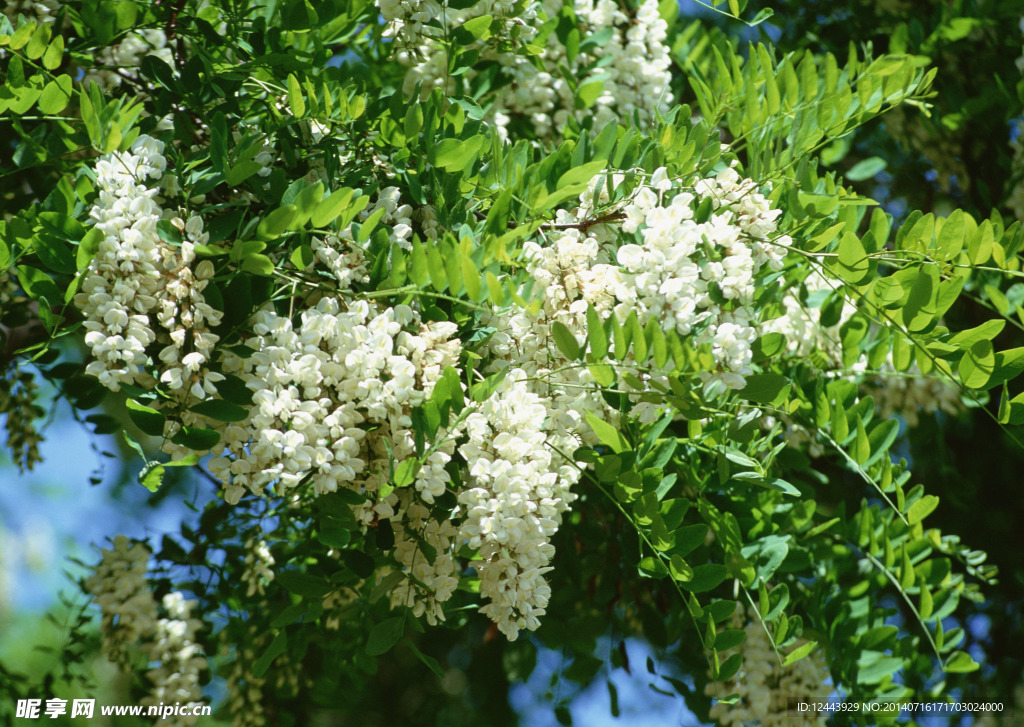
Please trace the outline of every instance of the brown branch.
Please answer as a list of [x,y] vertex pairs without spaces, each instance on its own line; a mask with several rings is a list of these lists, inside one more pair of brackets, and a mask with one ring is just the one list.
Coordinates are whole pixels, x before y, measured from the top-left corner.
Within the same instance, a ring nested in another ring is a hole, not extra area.
[[[592,219],[576,223],[546,223],[542,225],[540,229],[552,229],[556,230],[575,229],[585,232],[591,227],[597,225],[621,220],[625,218],[625,214],[620,211],[611,213]],[[509,227],[516,227],[515,223],[510,222]]]

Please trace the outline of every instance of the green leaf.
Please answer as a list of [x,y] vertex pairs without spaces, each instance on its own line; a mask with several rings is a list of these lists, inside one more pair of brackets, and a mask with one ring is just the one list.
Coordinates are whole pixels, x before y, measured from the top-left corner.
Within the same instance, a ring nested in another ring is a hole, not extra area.
[[46,232],[40,232],[35,239],[34,250],[46,267],[57,273],[70,274],[76,272],[76,265],[69,244]]
[[305,101],[303,97],[301,86],[297,78],[294,74],[289,74],[287,80],[287,89],[290,109],[294,117],[300,118],[304,115],[306,110]]
[[255,161],[243,159],[231,167],[226,174],[226,181],[229,186],[237,186],[263,169],[263,165]]
[[8,45],[13,50],[19,50],[24,47],[30,40],[37,29],[39,24],[34,21],[29,21],[21,24],[10,38]]
[[885,657],[878,652],[866,651],[858,662],[857,684],[877,684],[881,682],[903,666],[903,659],[896,657]]
[[163,437],[165,417],[161,412],[139,403],[130,398],[125,401],[125,405],[128,411],[129,416],[133,423],[143,432],[148,435],[158,437]]
[[606,162],[602,160],[598,160],[574,167],[560,176],[556,184],[556,189],[560,189],[566,186],[589,183],[592,178],[606,168]]
[[216,431],[208,428],[190,427],[184,426],[171,438],[173,442],[197,451],[203,451],[212,449],[220,441],[220,434]]
[[669,574],[669,570],[665,565],[660,558],[650,556],[646,556],[639,561],[638,566],[638,570],[643,576],[653,578],[662,578]]
[[983,339],[975,342],[963,356],[958,367],[959,376],[964,386],[974,389],[982,389],[989,382],[996,368],[996,357],[991,340]]
[[962,210],[957,209],[944,220],[937,241],[937,250],[934,258],[942,260],[954,260],[960,253],[964,246],[966,230],[965,216]]
[[936,313],[936,305],[939,288],[939,273],[936,265],[929,263],[922,267],[912,284],[907,302],[902,310],[902,319],[910,332],[923,331],[933,323]]
[[617,454],[631,449],[630,445],[617,428],[593,414],[587,411],[584,416],[601,443],[609,447]]
[[[733,678],[739,670],[742,665],[744,655],[740,652],[731,655],[722,663],[716,673],[716,679],[720,681],[726,681]],[[719,702],[724,703],[725,699],[720,699]],[[761,13],[766,12],[762,9]]]
[[841,278],[849,283],[856,284],[863,282],[871,273],[871,264],[860,238],[850,232],[846,232],[841,239],[838,248],[838,272]]
[[489,300],[497,306],[503,306],[505,301],[505,294],[501,284],[497,277],[492,272],[488,271],[485,274]]
[[316,228],[321,228],[325,227],[337,218],[350,202],[354,191],[346,186],[334,192],[317,205],[311,217],[312,225]]
[[465,290],[468,297],[473,301],[480,301],[483,295],[482,280],[479,271],[471,258],[467,255],[461,255],[461,269]]
[[669,564],[669,572],[673,579],[682,582],[687,582],[692,580],[694,573],[693,569],[684,559],[680,554],[673,554],[670,559]]
[[251,671],[252,676],[257,679],[261,678],[265,675],[273,661],[284,653],[287,646],[287,631],[281,630],[275,636],[267,648],[253,664]]
[[788,396],[790,383],[786,377],[775,373],[752,374],[746,378],[746,386],[739,392],[739,396],[755,403],[768,404],[778,404]]
[[168,219],[161,219],[156,224],[157,233],[161,240],[173,246],[180,246],[183,241],[183,236],[181,231]]
[[271,258],[266,255],[259,253],[253,253],[245,257],[241,262],[240,266],[241,270],[262,276],[270,276],[274,273],[275,267]]
[[586,313],[588,339],[590,346],[590,352],[597,360],[605,357],[608,351],[608,339],[603,325],[597,312],[591,304]]
[[25,56],[31,60],[37,60],[42,56],[48,47],[51,36],[51,26],[47,23],[39,23],[36,27],[30,39],[24,49]]
[[442,679],[445,677],[445,673],[437,660],[418,649],[412,641],[407,641],[406,643],[420,661],[430,669],[437,677]]
[[416,458],[407,458],[401,462],[395,470],[393,479],[395,487],[401,488],[412,484],[422,466],[421,462]]
[[408,107],[404,120],[404,132],[407,140],[415,140],[423,126],[424,118],[423,110],[421,104],[413,102]]
[[386,619],[374,625],[370,632],[365,650],[370,656],[380,656],[391,650],[403,636],[405,624],[405,617],[398,616]]
[[785,657],[783,664],[783,668],[787,667],[796,662],[804,658],[814,651],[818,643],[814,641],[809,641],[796,648]]
[[97,228],[91,228],[80,241],[76,253],[76,267],[79,272],[87,267],[95,256],[104,237],[103,232]]
[[60,114],[69,104],[73,91],[73,85],[71,77],[64,73],[45,85],[39,97],[38,108],[42,114]]
[[868,442],[871,455],[863,465],[866,467],[870,466],[884,455],[887,455],[889,448],[895,440],[899,432],[899,422],[895,419],[887,419],[877,424],[868,434]]
[[151,492],[156,492],[162,484],[162,478],[165,471],[164,466],[160,463],[156,461],[151,461],[146,463],[142,470],[138,473],[138,481]]
[[974,661],[972,657],[965,652],[961,651],[955,651],[946,661],[943,667],[943,671],[951,673],[969,673],[977,670],[980,668],[978,663]]
[[481,402],[489,398],[504,379],[507,374],[508,369],[502,369],[496,373],[489,376],[481,382],[472,386],[471,393],[471,399],[476,402]]
[[717,634],[714,641],[713,646],[714,650],[720,652],[735,648],[745,641],[746,633],[744,629],[728,629]]
[[571,332],[566,325],[559,321],[552,322],[551,330],[556,346],[563,356],[570,361],[574,361],[580,359],[582,352],[576,338]]
[[440,251],[437,247],[431,247],[427,254],[427,263],[431,284],[437,292],[443,292],[447,286],[447,275],[444,264],[444,259]]
[[279,208],[268,214],[258,225],[256,235],[258,240],[267,241],[273,240],[279,237],[288,230],[291,223],[297,212],[297,208],[293,203]]
[[994,340],[997,335],[1003,330],[1006,324],[1006,320],[1001,318],[987,321],[973,328],[959,332],[946,342],[951,345],[956,346],[966,351],[970,349],[973,344],[982,340]]
[[939,498],[935,495],[925,495],[913,503],[907,511],[907,519],[910,525],[920,522],[932,512],[934,511],[939,502]]
[[858,416],[856,419],[856,432],[851,451],[851,455],[856,463],[863,466],[867,461],[871,454],[871,450],[869,440],[862,419]]
[[315,255],[310,246],[304,244],[294,249],[289,258],[290,262],[299,270],[305,270],[315,261]]
[[431,151],[432,163],[437,167],[450,171],[461,171],[470,165],[482,147],[485,137],[480,134],[464,141],[456,139],[446,139],[437,144]]
[[723,582],[729,575],[729,569],[725,566],[720,564],[710,563],[695,567],[693,577],[690,581],[684,584],[683,588],[692,592],[697,593],[709,591],[713,589]]
[[199,403],[189,408],[192,412],[197,413],[212,419],[225,422],[237,422],[246,420],[250,414],[245,408],[221,399],[211,399]]
[[18,280],[30,297],[36,300],[45,300],[52,305],[57,305],[63,298],[59,289],[51,277],[42,271],[30,266],[21,265],[17,266]]
[[874,177],[885,169],[888,163],[881,157],[874,156],[863,160],[854,165],[844,176],[851,181],[863,181]]
[[48,46],[42,57],[42,63],[44,68],[52,71],[59,67],[63,60],[63,57],[65,45],[63,36],[58,35]]
[[359,243],[364,244],[369,240],[373,231],[386,212],[386,208],[382,206],[373,212],[359,225],[359,229],[356,236]]
[[483,15],[468,20],[461,25],[460,29],[466,32],[474,40],[484,40],[491,35],[489,30],[493,17],[490,15]]
[[287,607],[276,616],[270,623],[271,628],[276,629],[280,629],[298,621],[306,611],[307,605],[303,603],[297,603]]
[[291,570],[276,572],[275,581],[288,591],[304,598],[315,599],[321,598],[332,589],[332,585],[323,577]]
[[324,188],[322,181],[306,187],[296,195],[292,203],[296,208],[296,214],[289,224],[289,229],[294,230],[301,229],[311,218],[317,209],[323,197]]

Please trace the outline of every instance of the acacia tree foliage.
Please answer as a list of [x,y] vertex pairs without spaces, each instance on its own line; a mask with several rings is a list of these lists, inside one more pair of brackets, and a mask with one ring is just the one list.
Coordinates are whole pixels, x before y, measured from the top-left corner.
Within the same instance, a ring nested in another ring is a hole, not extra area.
[[[837,691],[851,706],[991,695],[956,623],[995,586],[995,570],[970,541],[936,526],[942,472],[918,479],[901,457],[901,423],[928,427],[950,415],[995,423],[1010,435],[1024,420],[1024,349],[993,343],[1018,314],[1020,224],[999,211],[1015,207],[1009,125],[1019,112],[1015,55],[1004,53],[984,104],[963,104],[953,72],[937,74],[943,48],[980,30],[1008,40],[1009,8],[940,3],[926,22],[883,9],[862,31],[804,11],[780,12],[778,44],[738,42],[771,13],[730,1],[716,23],[680,20],[675,3],[270,2],[264,5],[226,1],[203,3],[85,2],[15,8],[1,26],[4,220],[0,232],[5,413],[13,457],[28,468],[36,461],[37,379],[47,380],[97,434],[120,432],[145,461],[137,481],[156,492],[172,468],[194,468],[220,497],[181,530],[143,544],[116,537],[83,587],[100,605],[104,649],[151,702],[198,701],[207,679],[226,685],[225,711],[236,724],[288,724],[386,711],[378,697],[416,663],[442,677],[456,662],[471,675],[472,699],[443,713],[449,725],[484,707],[491,722],[510,720],[503,681],[529,675],[539,643],[565,656],[562,679],[582,686],[629,668],[622,639],[638,635],[662,651],[665,663],[647,668],[699,715],[723,721],[766,717]],[[957,130],[974,114],[1003,130],[998,162],[977,177],[966,155],[928,154],[914,124]],[[934,186],[960,207],[942,207],[909,185],[920,155],[960,165]],[[839,723],[896,718],[851,710],[833,715]],[[896,197],[915,210],[897,219],[878,203]],[[871,184],[889,161],[896,181],[883,191]],[[0,671],[18,694],[33,688]]]

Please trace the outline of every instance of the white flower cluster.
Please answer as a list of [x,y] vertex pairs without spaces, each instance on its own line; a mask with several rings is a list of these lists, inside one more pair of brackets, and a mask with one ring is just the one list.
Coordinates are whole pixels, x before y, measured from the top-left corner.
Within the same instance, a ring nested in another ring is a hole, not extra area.
[[0,416],[4,416],[4,426],[6,446],[14,462],[21,472],[33,469],[34,465],[43,461],[38,448],[44,439],[36,423],[46,415],[45,410],[37,404],[38,390],[33,372],[10,365],[7,369],[0,369]]
[[[246,647],[235,660],[227,679],[227,704],[232,717],[232,727],[262,727],[267,724],[264,708],[266,702],[263,695],[266,677],[257,678],[252,675],[252,665],[260,655],[254,648]],[[225,637],[229,634],[226,629],[222,633]]]
[[[626,218],[621,230],[638,241],[619,247],[616,265],[601,249],[615,241],[615,229],[609,224],[586,225],[596,185],[605,183],[604,175],[596,179],[575,216],[561,212],[548,245],[529,242],[525,245],[526,266],[536,290],[544,291],[539,310],[497,310],[483,321],[496,332],[488,343],[495,368],[506,367],[506,377],[496,391],[466,422],[468,442],[459,448],[469,470],[468,488],[459,493],[460,511],[466,513],[460,532],[480,554],[475,566],[481,578],[481,593],[491,600],[483,609],[511,639],[523,628],[535,629],[551,594],[543,579],[553,553],[550,540],[575,497],[571,490],[581,473],[562,457],[584,441],[594,441],[585,413],[608,419],[616,416],[603,400],[589,370],[571,365],[554,346],[552,328],[555,322],[565,325],[581,345],[586,339],[586,311],[591,304],[598,312],[625,318],[635,310],[644,324],[653,319],[691,337],[696,347],[706,342],[721,370],[704,378],[740,387],[750,366],[749,342],[754,339],[753,316],[742,308],[752,301],[755,276],[763,265],[780,268],[782,255],[767,241],[778,213],[771,210],[766,199],[731,169],[667,200],[673,185],[661,169],[612,215]],[[696,207],[704,197],[712,198],[712,215],[699,224],[693,218]],[[723,302],[715,303],[708,291],[710,281],[719,283]],[[643,417],[649,404],[640,403],[633,413]]]
[[[169,618],[158,618],[158,606],[146,579],[150,550],[141,543],[132,543],[125,535],[117,535],[111,549],[101,549],[102,556],[92,575],[84,581],[85,590],[92,594],[102,613],[101,633],[104,652],[110,660],[125,669],[133,669],[135,656],[140,652],[157,664],[146,672],[153,688],[150,695],[141,702],[146,705],[172,704],[178,702],[198,704],[202,697],[198,677],[206,667],[206,660],[200,645],[196,644],[195,635],[202,623],[189,617],[192,603],[185,601],[181,593],[170,593],[163,598],[163,606]],[[194,718],[177,718],[158,721],[163,727],[195,724]]]
[[[247,637],[234,654],[227,680],[227,706],[232,718],[231,727],[262,727],[268,723],[267,716],[265,692],[276,688],[278,693],[288,696],[296,695],[301,681],[308,687],[312,687],[312,678],[302,679],[301,665],[296,663],[286,651],[274,659],[273,668],[262,677],[253,677],[253,666],[261,654],[265,652],[272,639],[270,632],[255,633],[250,621]],[[230,654],[227,646],[230,633],[226,629],[220,633],[225,646],[221,650],[226,656]]]
[[391,241],[398,244],[407,251],[412,249],[412,226],[413,208],[408,204],[400,204],[400,190],[396,187],[392,186],[381,189],[378,193],[376,203],[372,209],[366,210],[365,217],[368,217],[379,209],[383,208],[384,212],[378,224],[388,229]]
[[555,552],[550,540],[576,495],[569,488],[579,480],[579,470],[562,455],[574,447],[568,432],[550,417],[550,402],[533,392],[524,371],[517,369],[509,371],[495,393],[467,418],[468,441],[458,449],[469,465],[468,487],[459,493],[460,511],[466,513],[459,534],[479,554],[473,564],[480,579],[480,594],[490,601],[481,608],[512,641],[521,629],[536,630],[550,598],[550,589],[543,577]]
[[[518,9],[515,0],[480,0],[471,6],[460,10],[449,8],[447,0],[380,0],[377,5],[386,24],[385,37],[394,37],[398,62],[411,67],[405,78],[404,91],[410,95],[418,83],[425,98],[436,87],[449,92],[454,91],[454,80],[448,72],[448,58],[440,42],[448,32],[475,18],[489,17],[492,24],[496,19],[504,29],[487,40],[473,42],[472,48],[482,53],[481,59],[495,60],[496,56],[495,43],[526,43],[536,36],[538,2],[529,0]],[[470,68],[468,78],[476,75]]]
[[[152,692],[140,702],[145,706],[155,706],[180,703],[194,707],[202,703],[200,673],[207,668],[207,662],[200,645],[196,643],[196,632],[202,627],[202,622],[189,616],[195,602],[186,601],[180,592],[172,592],[163,597],[163,606],[169,617],[159,620],[146,648],[150,661],[159,663],[147,672],[147,677],[153,685]],[[154,723],[159,727],[186,727],[197,723],[197,717],[191,715],[164,717]]]
[[[143,134],[134,142],[130,152],[115,152],[97,161],[96,176],[99,195],[89,215],[103,236],[73,302],[85,314],[86,341],[94,358],[86,370],[108,388],[117,392],[122,384],[154,385],[151,369],[160,366],[159,379],[172,391],[204,400],[222,376],[205,368],[219,338],[208,329],[220,322],[221,314],[206,303],[202,293],[214,271],[209,260],[195,264],[194,245],[207,242],[201,218],[172,219],[184,238],[179,248],[162,241],[156,225],[166,215],[160,206],[157,186],[146,182],[161,181],[166,166],[162,143]],[[154,342],[161,345],[157,365],[146,350]]]
[[[392,607],[404,606],[410,608],[414,616],[424,616],[432,626],[445,619],[442,604],[454,594],[459,582],[458,574],[460,567],[453,554],[463,540],[451,519],[435,520],[424,505],[403,492],[400,497],[399,511],[404,517],[394,519],[395,544],[394,557],[408,577],[402,580],[389,594]],[[446,453],[440,458],[436,458],[428,465],[432,475],[430,480],[438,486],[449,478],[441,470],[450,456]],[[429,555],[424,551],[420,542],[425,542],[432,551]]]
[[247,490],[260,495],[268,485],[302,496],[309,490],[297,488],[306,482],[316,495],[347,487],[371,499],[355,513],[366,526],[375,526],[379,520],[389,520],[395,529],[395,564],[413,577],[391,593],[393,603],[407,605],[433,623],[444,617],[440,604],[451,596],[456,585],[455,529],[451,522],[431,520],[427,507],[446,491],[450,477],[445,469],[454,451],[454,432],[441,428],[429,450],[423,454],[411,487],[395,489],[391,484],[400,463],[417,456],[410,413],[426,401],[446,368],[457,364],[462,349],[452,322],[422,322],[408,306],[380,309],[362,300],[347,305],[334,298],[322,298],[315,308],[303,312],[299,325],[267,308],[254,317],[254,337],[246,342],[255,352],[247,359],[228,357],[224,368],[238,374],[255,393],[249,419],[222,427],[223,453],[209,462],[210,471],[224,483],[226,500],[236,503]]
[[[540,138],[558,137],[571,115],[578,121],[592,119],[593,130],[621,120],[627,124],[637,116],[642,125],[654,124],[657,113],[669,109],[670,59],[666,43],[667,25],[659,15],[657,0],[644,0],[632,14],[612,0],[575,0],[573,6],[581,39],[602,38],[572,55],[553,32],[545,39],[544,50],[536,59],[503,47],[492,39],[475,43],[481,60],[498,61],[509,82],[498,91],[490,110],[491,118],[503,133],[512,115],[526,119]],[[425,95],[438,86],[451,90],[453,80],[448,71],[448,60],[437,39],[441,30],[423,25],[430,20],[443,16],[452,28],[474,18],[490,15],[502,19],[508,30],[499,37],[504,41],[530,42],[545,22],[558,16],[566,0],[527,3],[519,13],[514,15],[514,3],[484,0],[466,10],[456,12],[439,6],[434,0],[419,2],[384,0],[380,3],[381,13],[407,50],[400,52],[400,60],[411,67],[405,79],[405,93],[412,93],[418,84]],[[579,82],[575,90],[562,75],[565,68]],[[471,81],[476,73],[470,69],[465,77]]]
[[[258,313],[253,321],[254,337],[246,342],[255,351],[248,359],[227,359],[224,368],[236,370],[255,393],[250,419],[225,428],[223,455],[210,462],[211,471],[225,484],[227,501],[236,503],[246,489],[259,494],[272,482],[279,482],[284,492],[307,478],[318,495],[345,486],[360,490],[372,481],[374,490],[391,475],[390,456],[400,463],[406,441],[412,444],[410,410],[424,402],[444,367],[456,363],[460,347],[458,340],[450,341],[456,326],[448,323],[423,323],[417,336],[403,330],[403,325],[417,323],[413,310],[404,305],[380,310],[361,300],[346,306],[334,298],[322,298],[316,307],[302,312],[300,325],[268,308]],[[384,439],[391,443],[392,453],[385,451]],[[381,501],[379,515],[390,505]],[[365,427],[377,427],[369,435]],[[424,485],[428,492],[436,485]]]
[[[670,59],[666,42],[667,24],[659,15],[657,0],[643,0],[632,15],[626,12],[623,5],[612,0],[575,0],[573,4],[582,39],[611,32],[608,38],[581,51],[571,60],[565,45],[552,32],[540,57],[545,70],[538,70],[533,59],[516,54],[502,54],[499,59],[512,82],[500,92],[496,103],[502,116],[513,114],[527,116],[539,137],[558,136],[571,115],[579,121],[592,117],[594,131],[619,121],[629,124],[636,114],[643,125],[653,125],[657,114],[669,109]],[[565,0],[544,0],[542,16],[557,18]],[[560,69],[567,66],[578,81],[577,91],[571,88]],[[599,92],[580,108],[575,98],[589,89]]]
[[[708,179],[699,180],[691,190],[677,190],[663,168],[655,171],[649,185],[642,185],[610,215],[624,219],[620,230],[635,241],[620,245],[612,261],[601,248],[615,242],[615,229],[609,224],[586,226],[593,190],[585,193],[575,216],[561,211],[555,222],[560,229],[546,249],[530,242],[525,246],[529,270],[546,295],[541,320],[529,321],[545,339],[541,358],[549,356],[550,338],[544,323],[560,320],[576,335],[579,343],[585,342],[585,312],[589,303],[599,312],[613,312],[621,322],[635,311],[642,326],[653,320],[689,339],[693,348],[707,347],[717,370],[697,372],[707,386],[718,381],[733,389],[743,388],[752,358],[751,345],[759,333],[752,304],[757,276],[764,267],[780,270],[784,249],[770,241],[779,211],[771,209],[768,200],[731,167]],[[712,200],[709,219],[699,222],[693,216],[704,198]],[[516,344],[522,351],[530,339],[516,331]],[[522,365],[534,375],[535,363]],[[595,410],[575,402],[577,410]],[[784,235],[775,242],[789,244]],[[605,184],[602,175],[593,184]]]
[[941,411],[953,416],[959,415],[964,408],[960,394],[960,388],[945,376],[923,374],[915,362],[906,372],[898,373],[892,365],[891,354],[880,373],[867,379],[861,388],[874,398],[877,412],[882,418],[887,419],[897,414],[903,417],[909,427],[917,426],[921,412],[930,414]]
[[242,575],[242,582],[247,585],[247,596],[251,597],[258,593],[263,596],[265,590],[265,582],[274,581],[274,572],[272,568],[275,564],[275,560],[266,542],[262,538],[248,538],[244,545],[245,551],[244,567]]
[[[888,418],[898,414],[911,426],[916,426],[921,412],[933,413],[940,410],[955,416],[962,410],[959,385],[945,377],[923,374],[915,363],[904,372],[897,372],[890,354],[878,372],[865,376],[868,366],[867,355],[863,355],[851,365],[845,365],[841,331],[841,326],[856,313],[857,309],[844,294],[842,281],[828,279],[816,271],[802,280],[801,286],[807,295],[807,302],[803,302],[796,286],[790,289],[783,298],[784,315],[765,323],[766,332],[780,333],[785,337],[788,352],[794,356],[812,361],[829,374],[861,381],[863,393],[873,396],[879,417]],[[844,295],[842,306],[837,322],[827,327],[820,325],[821,307],[827,293]],[[814,439],[810,433],[787,420],[785,434],[794,446],[801,446]],[[813,456],[822,452],[821,448],[812,444],[810,452]],[[770,418],[765,422],[770,426],[775,420]]]
[[[363,222],[382,209],[377,226],[388,231],[390,244],[397,244],[406,251],[412,250],[413,224],[417,221],[425,239],[436,239],[439,233],[436,212],[429,204],[415,210],[411,205],[401,202],[400,191],[397,187],[392,186],[381,189],[372,203],[359,213],[359,220]],[[365,253],[356,242],[351,225],[336,234],[329,234],[322,238],[312,238],[311,247],[317,260],[331,272],[337,281],[341,290],[350,290],[353,284],[366,282],[369,278]]]
[[102,556],[93,573],[84,583],[86,591],[92,594],[102,613],[101,633],[104,652],[111,661],[123,667],[130,667],[134,648],[145,642],[157,627],[157,605],[146,579],[150,551],[141,543],[132,543],[125,535],[117,535],[111,549],[101,549]]
[[321,263],[333,274],[341,289],[346,290],[350,289],[354,283],[361,283],[369,281],[369,272],[367,268],[365,255],[362,249],[343,234],[339,235],[328,234],[323,238],[314,237],[311,241],[311,247],[317,260]]
[[13,23],[18,19],[19,15],[23,16],[29,20],[50,24],[56,20],[56,16],[62,5],[61,0],[5,0],[3,12]]
[[[799,285],[790,287],[785,293],[782,302],[784,314],[765,323],[765,333],[778,333],[784,336],[788,353],[795,357],[805,359],[813,355],[822,356],[823,367],[831,370],[844,369],[842,343],[840,328],[858,310],[845,296],[837,322],[829,326],[821,325],[821,304],[829,294],[843,294],[843,282],[836,280],[830,280],[817,271],[812,271]],[[801,298],[801,289],[807,293],[807,303]],[[857,370],[863,370],[862,364]]]
[[125,80],[135,81],[138,77],[138,69],[143,58],[152,55],[165,62],[173,68],[175,64],[172,50],[168,46],[166,34],[162,29],[156,28],[129,32],[122,41],[115,45],[107,47],[98,53],[93,64],[81,79],[86,88],[90,82],[95,82],[102,90],[109,90],[117,87]]
[[415,43],[424,37],[428,37],[436,34],[436,29],[430,27],[431,20],[436,22],[447,14],[447,2],[439,3],[435,0],[380,0],[377,4],[382,18],[386,25],[384,36],[395,38],[398,43]]
[[826,703],[832,690],[829,672],[820,649],[788,667],[783,668],[760,621],[743,624],[743,607],[739,604],[733,618],[733,628],[744,628],[746,639],[739,649],[743,656],[743,663],[738,673],[725,684],[710,682],[704,690],[708,696],[738,694],[739,702],[733,705],[719,703],[711,706],[710,717],[725,727],[742,727],[749,724],[757,724],[763,727],[824,727],[828,713],[815,710],[799,712],[798,705],[809,703]]
[[[615,288],[617,313],[623,321],[630,311],[636,310],[643,325],[652,319],[684,336],[692,335],[695,346],[709,344],[718,371],[699,373],[706,384],[719,380],[732,389],[743,389],[752,358],[751,346],[758,335],[756,315],[752,307],[756,277],[765,265],[774,271],[781,270],[784,247],[792,242],[785,235],[770,243],[780,211],[773,209],[751,180],[741,179],[735,169],[727,168],[712,178],[698,180],[692,193],[686,190],[667,199],[673,184],[660,169],[653,174],[650,187],[642,187],[623,209],[626,220],[621,227],[624,233],[639,233],[643,243],[622,245],[616,255],[621,268],[621,284]],[[694,220],[696,205],[710,198],[712,213],[706,221]]]

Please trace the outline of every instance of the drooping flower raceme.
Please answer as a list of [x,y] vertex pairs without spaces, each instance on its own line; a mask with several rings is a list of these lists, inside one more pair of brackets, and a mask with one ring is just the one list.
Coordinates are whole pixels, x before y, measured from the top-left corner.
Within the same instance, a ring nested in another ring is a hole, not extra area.
[[739,605],[733,616],[733,628],[742,628],[747,636],[739,649],[744,657],[740,672],[725,684],[708,683],[706,690],[708,696],[738,694],[737,704],[716,703],[710,710],[710,717],[724,727],[740,727],[755,721],[764,727],[824,727],[828,713],[816,710],[799,711],[800,704],[827,702],[832,687],[829,683],[829,672],[820,649],[787,667],[782,667],[763,625],[757,620],[744,624],[744,609]]
[[[100,629],[104,653],[109,659],[124,669],[131,670],[139,653],[145,655],[151,666],[146,675],[152,690],[141,704],[153,706],[180,703],[196,705],[201,703],[200,675],[207,665],[205,655],[195,636],[203,623],[190,617],[192,603],[185,600],[181,593],[168,593],[162,601],[166,617],[160,619],[158,605],[146,578],[151,551],[140,543],[132,543],[125,535],[117,535],[111,549],[103,549],[101,559],[84,585],[103,614]],[[163,727],[195,725],[195,718],[177,715],[160,719],[157,723]]]
[[[911,426],[917,425],[921,412],[930,413],[942,411],[955,416],[963,409],[958,383],[936,373],[925,375],[915,362],[901,371],[897,369],[890,352],[876,371],[870,373],[867,353],[850,362],[844,360],[843,327],[857,312],[857,308],[847,296],[840,281],[828,279],[819,272],[813,272],[785,294],[782,303],[784,314],[765,323],[765,332],[783,334],[789,353],[813,363],[828,376],[861,380],[863,393],[873,396],[878,414],[884,419],[899,414]],[[825,301],[831,296],[841,296],[841,302],[835,322],[827,326],[822,324],[822,309]],[[800,432],[787,422],[787,433],[793,435],[794,444],[807,441],[807,432]],[[821,450],[812,445],[811,453]]]
[[[146,674],[153,686],[152,692],[140,702],[146,706],[159,706],[179,703],[193,707],[202,703],[200,680],[201,672],[207,668],[207,662],[201,647],[196,641],[196,634],[203,624],[200,620],[189,617],[195,602],[186,601],[180,592],[171,592],[164,597],[162,603],[168,617],[159,620],[149,642],[145,647],[150,661],[157,663]],[[175,715],[160,718],[155,724],[161,727],[188,727],[198,722],[198,717],[192,715],[193,709],[188,709],[189,716]]]
[[[615,315],[622,324],[635,314],[642,328],[652,323],[687,338],[692,349],[707,348],[715,370],[693,372],[709,386],[718,381],[732,389],[740,389],[751,372],[752,344],[758,335],[758,323],[752,305],[757,277],[764,270],[780,270],[788,237],[772,238],[778,213],[754,186],[730,168],[685,190],[669,179],[663,169],[655,172],[649,185],[642,185],[626,199],[604,211],[609,220],[624,219],[620,227],[609,223],[589,225],[595,188],[607,196],[604,174],[596,179],[574,215],[560,211],[548,247],[526,242],[527,267],[545,296],[541,313],[532,317],[516,314],[510,322],[513,335],[506,339],[514,362],[535,375],[540,359],[547,370],[564,369],[546,327],[557,320],[567,326],[581,345],[586,341],[585,312],[590,305],[599,313]],[[697,208],[707,199],[710,212],[705,220],[694,219]],[[607,251],[616,244],[619,229],[624,234],[615,253]],[[581,371],[572,384],[590,381]],[[574,405],[579,410],[595,409],[578,400]],[[600,401],[596,388],[588,396]],[[545,379],[557,389],[556,379]],[[534,337],[524,330],[533,326]],[[650,376],[635,370],[634,375]]]
[[102,549],[102,557],[94,572],[85,582],[85,589],[92,594],[102,613],[101,633],[104,653],[113,662],[123,667],[129,667],[133,658],[133,649],[144,643],[157,628],[157,605],[146,579],[150,551],[141,543],[132,543],[125,535],[118,535],[114,540],[112,549]]
[[459,533],[478,554],[473,563],[480,578],[480,594],[490,601],[481,608],[510,640],[516,638],[520,629],[537,629],[551,592],[543,577],[555,552],[550,540],[576,495],[569,488],[579,480],[580,471],[563,457],[572,444],[567,431],[549,417],[550,403],[531,392],[522,369],[509,371],[499,388],[467,420],[468,440],[459,450],[469,464],[468,488],[459,493],[460,509],[466,513]]
[[82,80],[85,85],[94,82],[101,88],[106,90],[116,88],[125,80],[136,80],[139,66],[144,57],[152,55],[173,68],[175,64],[174,56],[168,44],[167,36],[163,29],[153,28],[145,30],[128,32],[119,43],[102,49],[97,56],[95,64],[85,75]]
[[[615,121],[639,119],[642,125],[654,124],[657,113],[669,109],[670,57],[666,43],[667,23],[659,16],[657,0],[644,0],[635,11],[628,11],[611,0],[578,0],[572,4],[579,41],[569,50],[557,32],[549,32],[542,42],[543,52],[535,58],[513,51],[508,44],[535,42],[544,22],[559,17],[565,0],[528,3],[518,12],[514,3],[484,0],[469,8],[456,11],[436,2],[399,2],[384,0],[378,5],[401,49],[399,58],[410,67],[405,80],[405,92],[411,94],[418,85],[424,95],[446,84],[449,91],[454,81],[449,73],[447,56],[439,40],[442,30],[427,24],[439,17],[452,29],[484,15],[501,19],[507,32],[473,43],[480,62],[495,62],[500,66],[504,84],[498,87],[488,115],[502,133],[513,115],[522,118],[539,138],[557,138],[570,118],[587,123],[596,131]],[[579,81],[573,88],[562,74],[566,69]],[[465,75],[470,83],[477,73],[471,69]]]
[[[86,341],[94,358],[86,370],[108,388],[117,392],[122,384],[155,385],[154,370],[170,391],[201,400],[215,392],[214,385],[222,377],[205,366],[219,338],[209,330],[220,322],[222,314],[204,301],[203,291],[214,272],[209,260],[197,263],[193,246],[207,242],[201,218],[192,216],[186,223],[176,218],[171,220],[183,235],[180,248],[162,241],[156,225],[167,216],[159,204],[160,185],[166,166],[162,142],[142,134],[127,152],[113,152],[96,162],[98,197],[89,214],[101,236],[95,256],[84,274],[75,303],[85,317]],[[160,343],[157,365],[149,349],[153,343]]]

